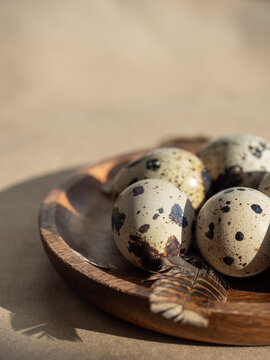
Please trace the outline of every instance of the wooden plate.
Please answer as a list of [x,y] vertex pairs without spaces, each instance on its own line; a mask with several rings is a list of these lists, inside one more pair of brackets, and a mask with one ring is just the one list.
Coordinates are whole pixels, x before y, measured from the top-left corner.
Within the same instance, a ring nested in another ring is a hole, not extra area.
[[[248,279],[228,279],[232,289],[228,292],[228,303],[219,303],[212,309],[209,326],[205,328],[199,328],[189,325],[183,325],[164,319],[159,315],[150,312],[148,300],[150,289],[140,281],[146,278],[148,274],[130,265],[120,254],[114,244],[111,231],[110,218],[113,204],[109,197],[101,192],[101,185],[112,177],[124,163],[136,157],[137,154],[122,156],[105,161],[96,165],[87,167],[78,172],[63,185],[52,189],[43,202],[40,214],[40,229],[45,249],[52,263],[73,289],[87,300],[102,309],[134,324],[159,332],[183,338],[215,343],[245,345],[270,345],[270,271]],[[162,144],[182,147],[191,151],[196,151],[203,139],[177,139],[172,142]],[[97,263],[112,264],[115,268],[108,270],[99,268],[88,262],[86,258],[90,258]]]

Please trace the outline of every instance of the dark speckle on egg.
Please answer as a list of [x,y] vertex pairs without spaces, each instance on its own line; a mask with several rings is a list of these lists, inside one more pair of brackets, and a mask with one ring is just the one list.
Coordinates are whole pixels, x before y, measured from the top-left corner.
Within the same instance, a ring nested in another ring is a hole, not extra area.
[[145,224],[139,227],[139,232],[141,233],[145,233],[149,230],[150,226],[149,224]]
[[261,158],[263,151],[265,151],[267,148],[267,144],[263,142],[258,142],[260,143],[256,146],[249,146],[249,149],[252,155],[259,159]]
[[236,231],[235,238],[237,241],[242,241],[244,238],[244,234],[242,232],[238,231],[237,233]]
[[220,210],[221,212],[226,213],[230,211],[230,207],[228,206],[223,206],[225,207],[221,207]]
[[180,251],[180,244],[176,237],[173,235],[171,235],[168,239],[165,247],[165,251],[164,255],[167,256],[175,256],[179,255]]
[[156,171],[160,168],[161,165],[159,160],[155,158],[155,159],[148,160],[146,163],[146,168],[147,170]]
[[234,259],[232,257],[228,256],[227,256],[223,258],[223,262],[227,265],[232,265],[234,261]]
[[225,194],[229,193],[234,192],[234,189],[227,189],[229,190],[225,190],[224,193]]
[[214,223],[212,222],[208,225],[209,231],[207,232],[205,232],[205,236],[210,239],[212,240],[214,237]]
[[129,237],[128,247],[128,251],[133,254],[140,259],[141,264],[144,268],[148,270],[157,271],[160,269],[162,261],[161,258],[161,254],[154,248],[150,246],[147,240],[140,235],[136,234],[130,234]]
[[126,218],[126,216],[125,214],[120,212],[118,207],[114,207],[112,212],[112,216],[111,220],[112,224],[112,229],[116,231],[118,234],[118,235],[120,234],[120,230],[124,223]]
[[249,146],[249,149],[252,155],[258,158],[260,158],[262,154],[262,151],[257,147]]
[[133,192],[133,196],[137,196],[143,193],[144,193],[144,187],[140,185],[135,187],[134,187],[132,191]]
[[170,219],[181,227],[186,227],[188,224],[186,217],[183,216],[183,212],[182,209],[179,204],[175,204],[171,209],[169,216]]
[[251,207],[254,212],[258,214],[261,214],[263,210],[262,209],[260,206],[261,205],[256,204],[252,204]]

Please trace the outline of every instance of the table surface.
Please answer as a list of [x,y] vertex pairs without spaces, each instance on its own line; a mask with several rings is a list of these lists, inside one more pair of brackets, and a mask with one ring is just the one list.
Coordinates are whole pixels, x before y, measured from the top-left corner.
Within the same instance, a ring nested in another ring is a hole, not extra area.
[[226,359],[234,356],[238,359],[264,359],[269,357],[270,347],[226,347],[190,342],[165,336],[128,324],[87,304],[71,292],[49,263],[41,245],[37,221],[40,202],[51,188],[65,179],[75,168],[117,154],[154,145],[173,136],[206,134],[212,136],[233,133],[253,133],[269,139],[270,89],[270,3],[265,1],[152,1],[125,1],[50,0],[44,1],[24,0],[4,1],[0,3],[0,155],[2,171],[0,177],[0,227],[1,231],[0,272],[0,359],[74,359],[75,355],[82,359],[152,359],[157,357],[175,359]]

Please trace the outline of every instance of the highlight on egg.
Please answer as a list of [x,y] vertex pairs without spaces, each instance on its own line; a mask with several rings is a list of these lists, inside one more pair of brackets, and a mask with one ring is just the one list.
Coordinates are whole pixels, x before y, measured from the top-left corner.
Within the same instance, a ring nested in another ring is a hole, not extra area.
[[160,179],[148,179],[136,182],[125,189],[120,195],[114,205],[112,213],[112,226],[115,243],[122,254],[126,259],[138,267],[146,270],[153,271],[158,270],[161,265],[161,259],[166,256],[177,256],[187,251],[191,243],[192,237],[192,228],[194,221],[195,214],[191,203],[184,192],[171,183]]

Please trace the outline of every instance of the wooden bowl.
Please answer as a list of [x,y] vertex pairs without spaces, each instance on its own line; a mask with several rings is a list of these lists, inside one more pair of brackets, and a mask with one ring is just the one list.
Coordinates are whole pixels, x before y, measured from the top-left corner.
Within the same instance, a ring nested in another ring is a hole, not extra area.
[[[230,289],[228,293],[228,301],[224,303],[217,303],[212,309],[208,328],[200,328],[190,325],[184,325],[164,319],[161,315],[152,313],[149,307],[149,287],[141,282],[149,274],[134,267],[125,260],[114,245],[111,229],[110,220],[113,203],[108,195],[101,192],[101,186],[115,175],[122,165],[141,154],[137,153],[114,158],[92,166],[87,167],[75,173],[73,177],[61,186],[55,187],[43,201],[40,213],[40,229],[44,247],[51,261],[57,270],[73,289],[80,295],[100,308],[125,320],[148,329],[182,338],[214,343],[242,345],[270,345],[270,270],[254,277],[241,279],[229,278]],[[172,144],[195,152],[204,139],[177,139]],[[87,258],[98,264],[105,264],[103,269],[92,265]],[[107,264],[112,265],[112,269],[106,270]],[[169,142],[161,145],[171,145]]]

